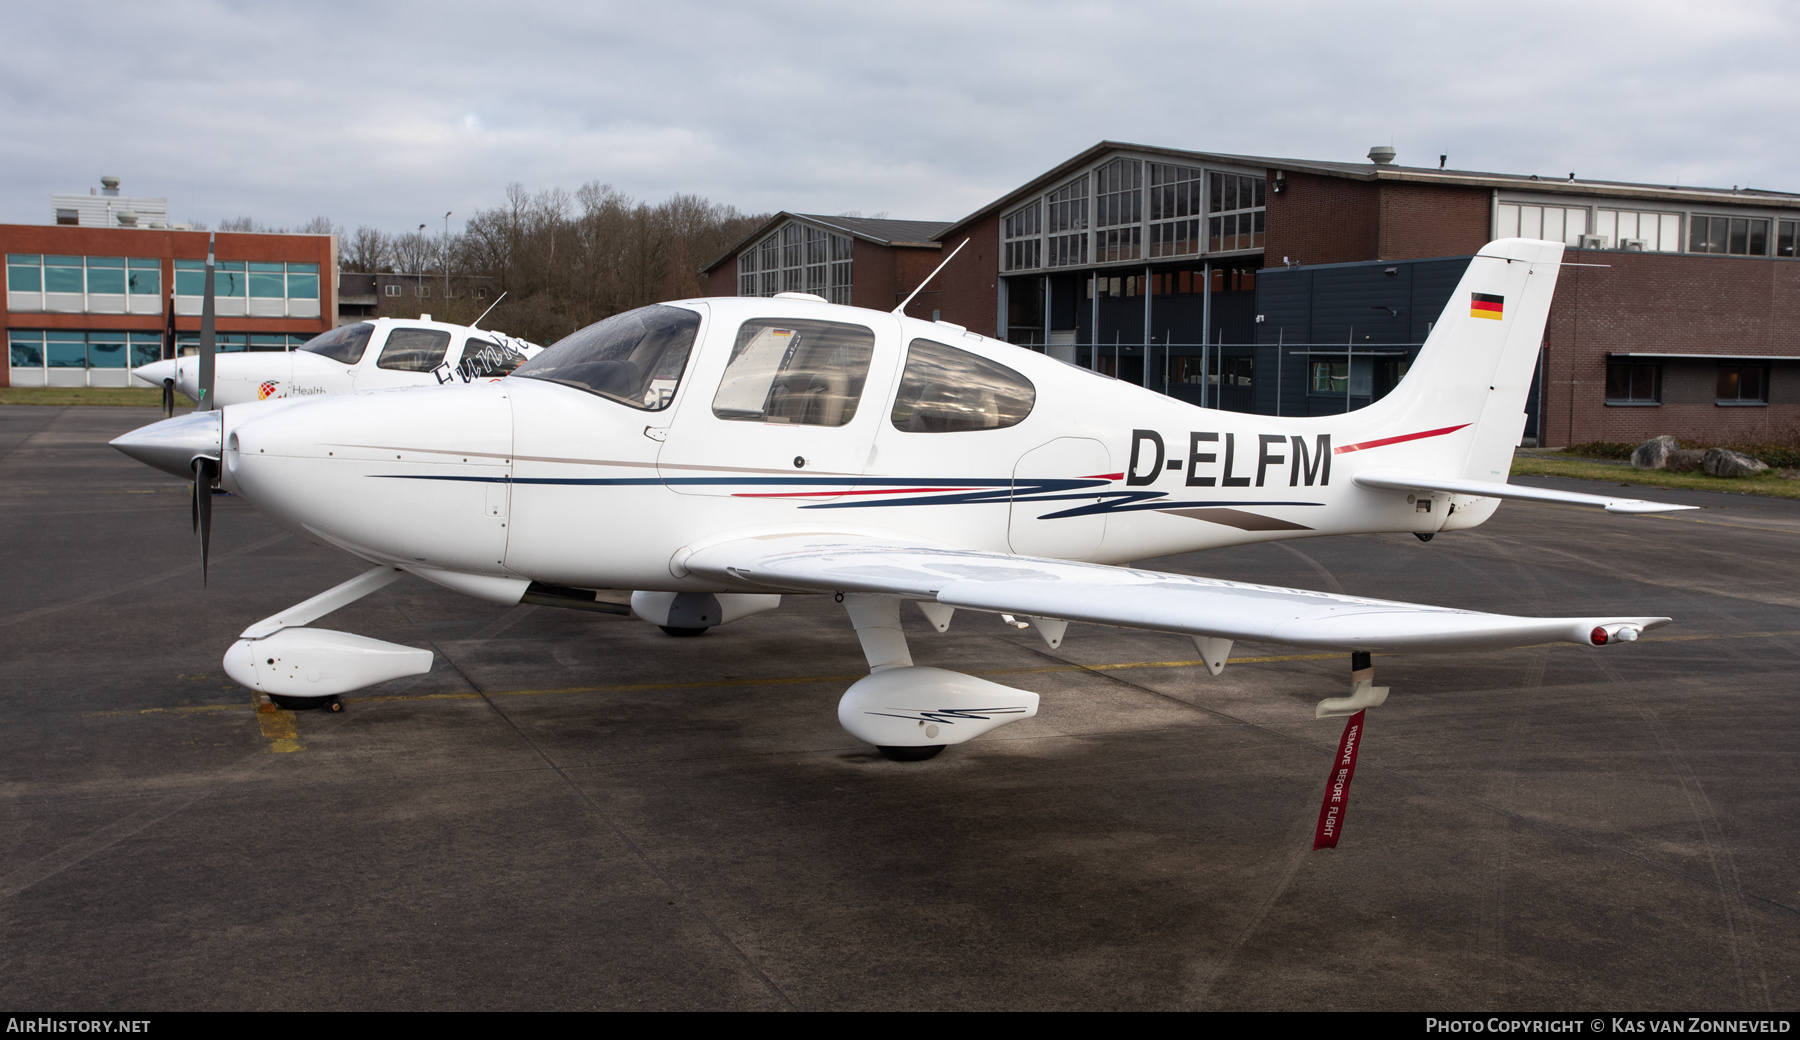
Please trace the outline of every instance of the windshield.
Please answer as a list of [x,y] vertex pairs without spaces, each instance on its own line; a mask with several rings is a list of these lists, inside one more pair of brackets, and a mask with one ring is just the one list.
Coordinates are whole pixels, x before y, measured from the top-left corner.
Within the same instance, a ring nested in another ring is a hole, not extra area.
[[562,339],[514,371],[512,375],[564,384],[642,410],[659,411],[670,405],[697,336],[701,318],[694,311],[663,305],[653,305],[613,316]]
[[375,327],[368,322],[359,322],[338,328],[311,339],[301,346],[300,350],[315,353],[346,365],[354,365],[361,359]]

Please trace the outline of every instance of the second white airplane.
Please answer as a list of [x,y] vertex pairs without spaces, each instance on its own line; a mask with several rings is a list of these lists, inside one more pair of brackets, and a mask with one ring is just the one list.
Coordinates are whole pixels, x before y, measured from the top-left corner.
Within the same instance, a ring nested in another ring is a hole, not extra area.
[[1624,513],[1683,507],[1514,486],[1506,481],[1564,249],[1559,243],[1502,239],[1479,251],[1402,384],[1375,405],[1336,417],[1284,418],[1203,409],[951,326],[797,296],[688,300],[625,312],[570,336],[495,384],[239,405],[164,421],[114,441],[126,453],[190,480],[197,468],[286,528],[369,561],[366,574],[250,626],[224,656],[231,677],[288,705],[338,705],[337,694],[431,668],[432,652],[306,626],[407,572],[482,599],[597,609],[595,589],[631,589],[633,611],[674,634],[693,634],[778,605],[783,594],[827,594],[843,604],[872,672],[845,692],[837,713],[846,730],[896,758],[917,759],[1037,711],[1036,694],[915,662],[899,617],[910,600],[940,632],[958,609],[1023,618],[1054,648],[1071,620],[1189,635],[1215,675],[1238,639],[1350,653],[1351,688],[1317,705],[1323,717],[1382,704],[1368,654],[1489,649],[1559,641],[1595,648],[1629,641],[1669,619],[1656,616],[1519,617],[1149,571],[1128,561],[1276,539],[1392,531],[1430,536],[1479,526],[1508,498],[1593,505]]
[[[378,318],[344,325],[311,339],[292,352],[234,352],[217,354],[214,392],[217,406],[361,390],[495,380],[504,377],[544,348],[497,332],[432,320],[426,315],[419,319]],[[199,399],[199,358],[191,356],[155,362],[135,369],[135,376],[156,387],[172,381],[173,388],[193,400]]]

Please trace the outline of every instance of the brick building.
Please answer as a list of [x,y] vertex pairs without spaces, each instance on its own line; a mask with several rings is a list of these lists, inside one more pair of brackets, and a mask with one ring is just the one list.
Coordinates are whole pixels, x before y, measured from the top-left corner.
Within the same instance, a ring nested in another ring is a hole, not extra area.
[[[128,386],[131,369],[164,356],[171,309],[178,346],[198,339],[208,232],[167,228],[162,220],[142,220],[145,200],[132,200],[131,224],[114,213],[111,227],[63,215],[72,205],[56,206],[59,222],[47,225],[0,225],[0,247],[7,264],[7,292],[0,316],[9,346],[9,361],[0,386]],[[220,232],[216,237],[216,331],[220,350],[286,350],[334,327],[336,315],[336,236]]]
[[1570,263],[1606,265],[1563,269],[1546,339],[1528,432],[1547,444],[1639,439],[1657,433],[1717,440],[1775,438],[1800,425],[1800,194],[1576,180],[1394,165],[1392,149],[1374,148],[1368,163],[1333,162],[1230,155],[1101,142],[937,233],[944,248],[972,239],[930,289],[941,318],[1196,402],[1248,411],[1319,414],[1368,404],[1401,378],[1471,255],[1489,240],[1518,235],[1566,241]]
[[[815,215],[780,212],[702,270],[713,296],[770,296],[783,291],[808,292],[838,303],[891,311],[941,262],[943,248],[937,238],[948,222]],[[908,306],[908,314],[930,318],[944,307],[942,283],[931,287]]]

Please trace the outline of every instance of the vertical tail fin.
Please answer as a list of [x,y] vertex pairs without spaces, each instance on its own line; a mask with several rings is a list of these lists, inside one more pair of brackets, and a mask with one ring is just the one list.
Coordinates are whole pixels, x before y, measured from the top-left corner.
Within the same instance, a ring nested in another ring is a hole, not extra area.
[[1432,440],[1432,457],[1413,460],[1444,476],[1504,481],[1525,420],[1524,409],[1564,251],[1561,243],[1522,239],[1501,239],[1485,245],[1473,259],[1402,383],[1389,396],[1362,412],[1374,426],[1429,430],[1460,427],[1459,436]]

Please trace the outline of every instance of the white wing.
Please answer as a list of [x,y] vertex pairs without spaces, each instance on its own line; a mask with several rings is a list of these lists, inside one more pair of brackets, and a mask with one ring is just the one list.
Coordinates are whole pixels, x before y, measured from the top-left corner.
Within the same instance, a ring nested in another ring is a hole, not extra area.
[[750,537],[697,550],[684,563],[690,572],[740,586],[746,582],[770,590],[885,593],[963,608],[1223,638],[1339,650],[1424,651],[1501,648],[1557,641],[1594,645],[1594,630],[1605,629],[1605,641],[1634,639],[1638,631],[1668,623],[1665,617],[1525,618],[1134,569],[850,537],[824,536]]

